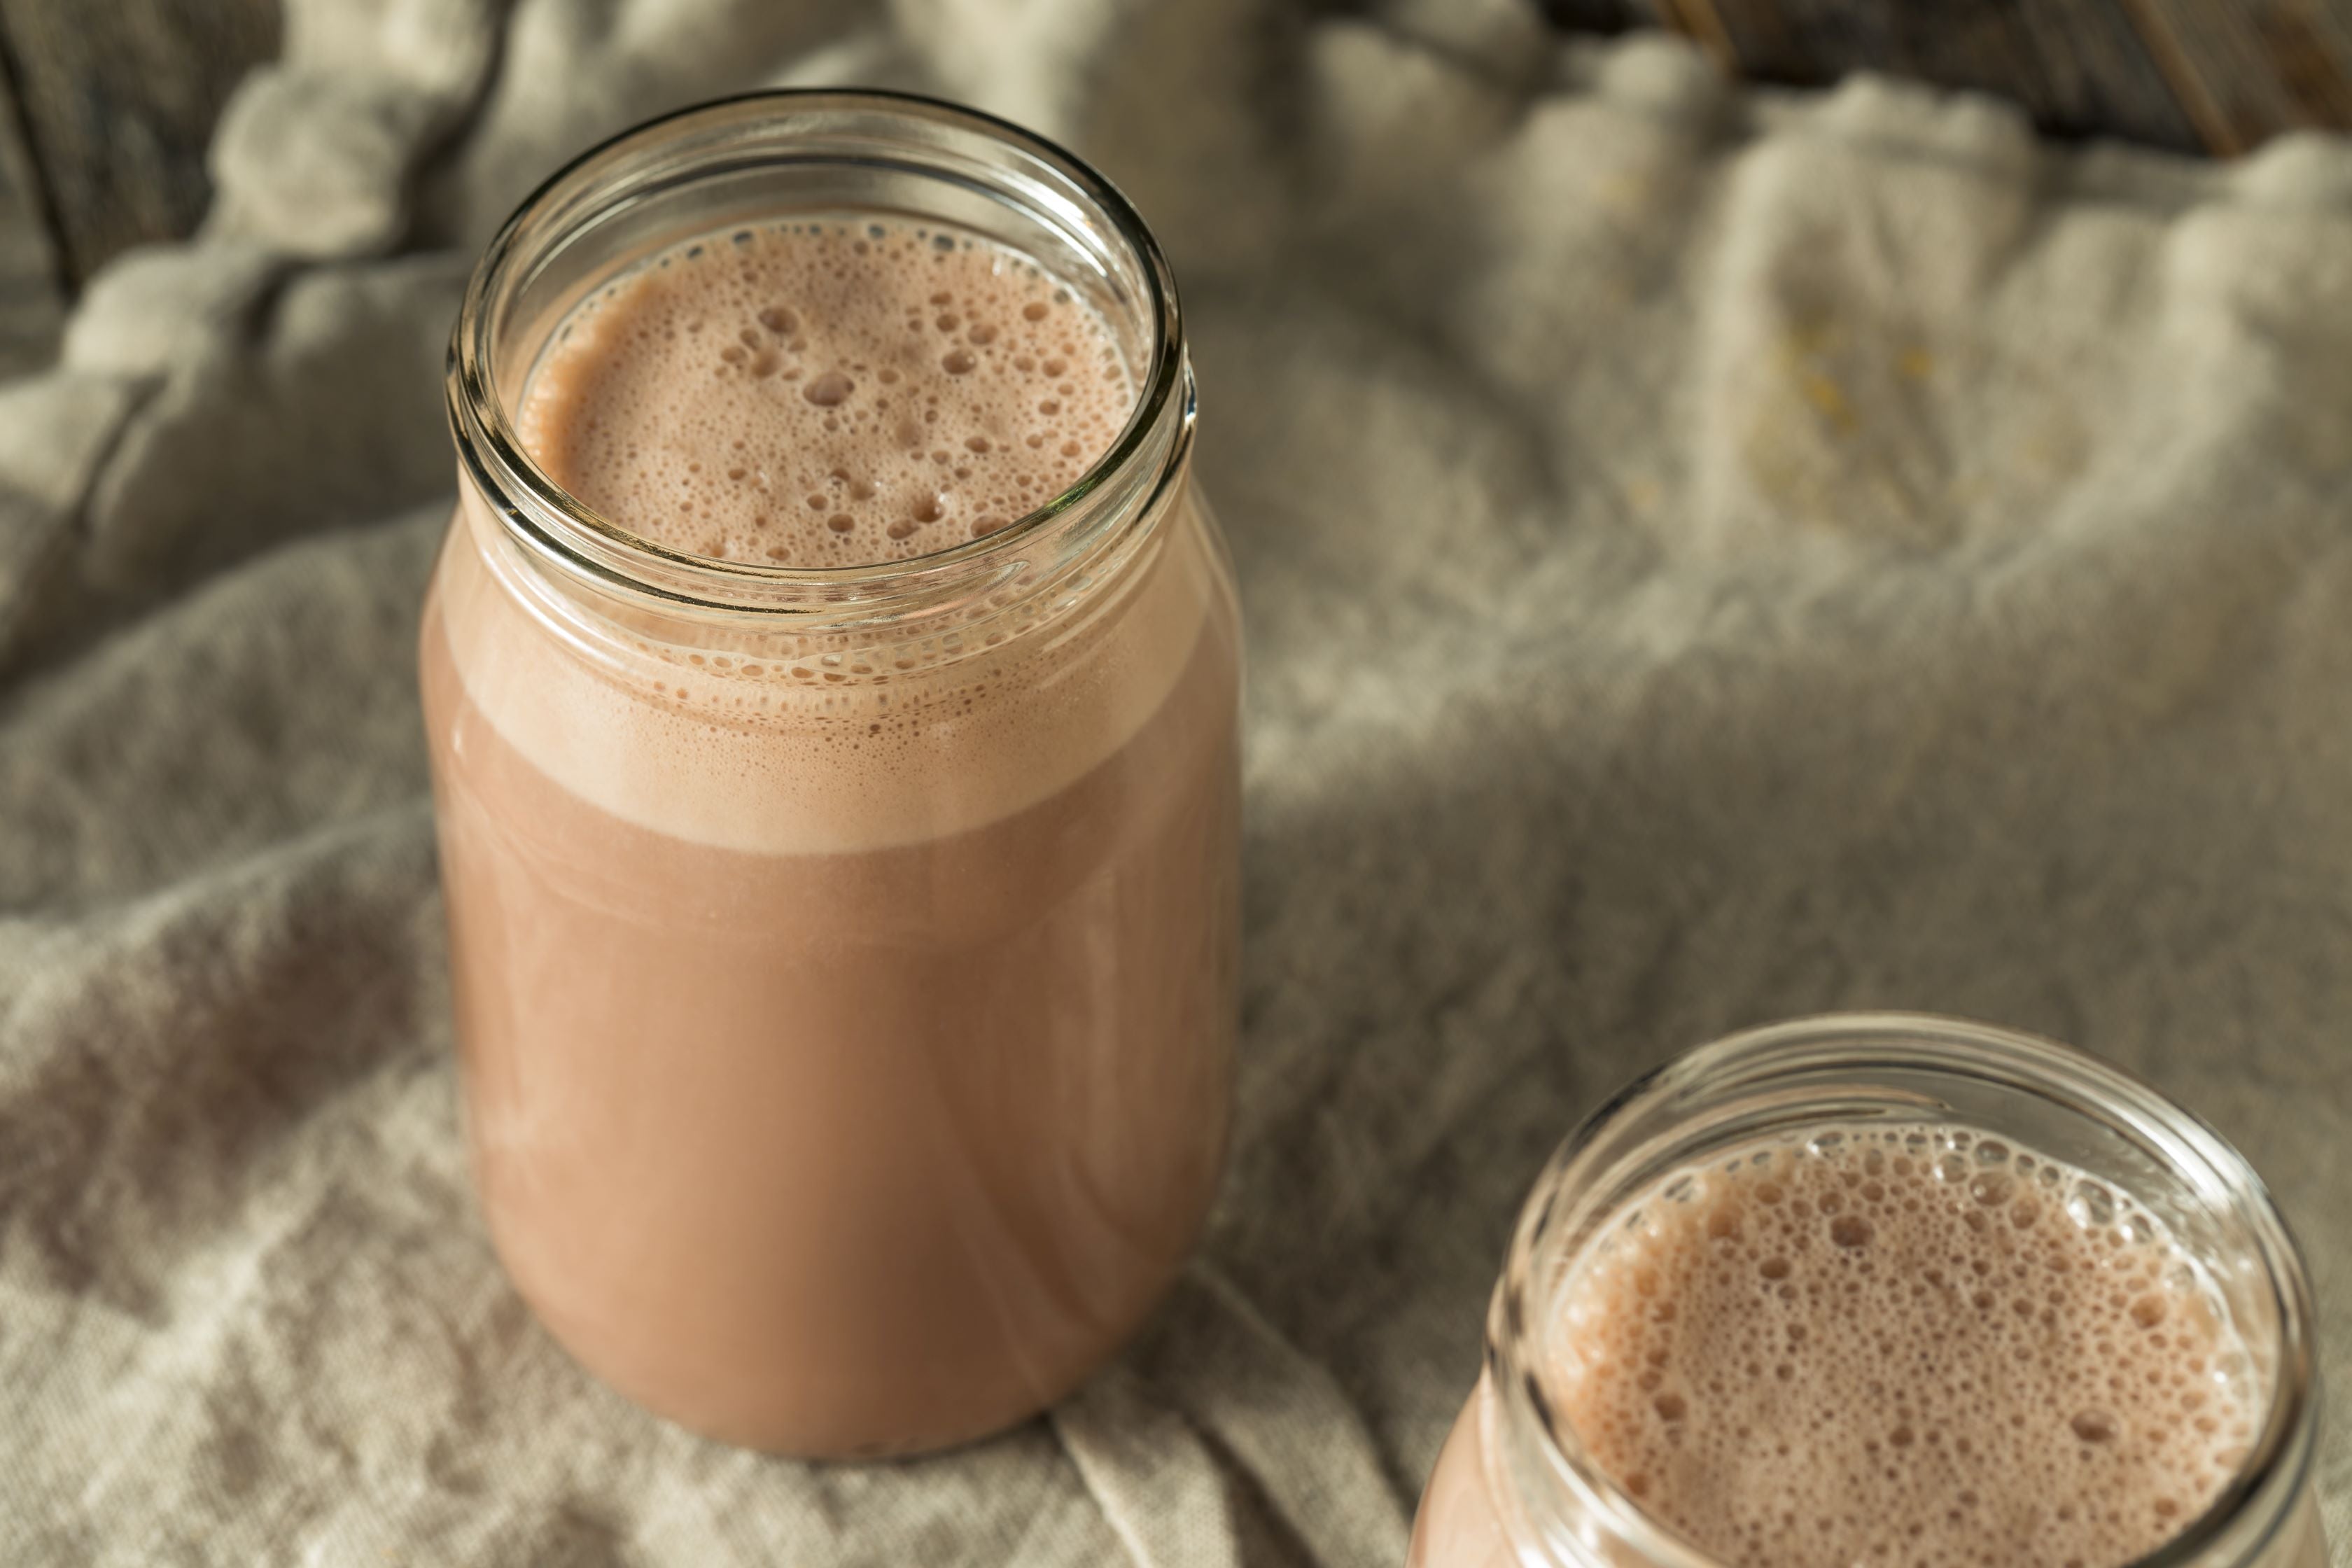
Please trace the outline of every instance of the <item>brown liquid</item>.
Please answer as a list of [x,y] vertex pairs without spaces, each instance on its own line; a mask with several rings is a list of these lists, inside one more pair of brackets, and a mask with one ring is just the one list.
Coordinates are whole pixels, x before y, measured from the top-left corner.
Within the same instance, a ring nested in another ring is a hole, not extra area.
[[[422,644],[471,1142],[482,1205],[506,1267],[550,1328],[593,1371],[641,1403],[707,1435],[795,1454],[836,1455],[941,1446],[987,1433],[1066,1393],[1128,1335],[1181,1265],[1213,1193],[1227,1121],[1235,953],[1237,795],[1231,628],[1209,622],[1167,698],[1117,750],[1048,797],[996,821],[944,837],[845,853],[751,854],[649,829],[587,803],[522,756],[467,694],[436,600]],[[462,531],[446,552],[445,575],[479,572]]]
[[[1408,1555],[1408,1568],[1530,1568],[1556,1563],[1576,1568],[1586,1560],[1571,1554],[1547,1556],[1536,1548],[1523,1553],[1517,1542],[1534,1539],[1524,1526],[1506,1522],[1512,1514],[1496,1480],[1496,1466],[1486,1431],[1496,1403],[1491,1380],[1482,1377],[1451,1429],[1423,1490]],[[2257,1556],[2245,1562],[2217,1558],[2210,1568],[2328,1568],[2326,1541],[2318,1513],[2315,1489],[2307,1483],[2284,1524]],[[1590,1561],[1614,1568],[1640,1568],[1643,1559],[1622,1554],[1592,1557]],[[2028,1568],[2042,1558],[2013,1559],[2013,1568]]]
[[2262,1414],[2259,1374],[2216,1294],[2152,1215],[2061,1163],[1961,1128],[1834,1129],[1718,1157],[1653,1198],[1579,1260],[1563,1292],[1553,1345],[1559,1405],[1595,1464],[1664,1522],[1729,1563],[1898,1561],[1923,1568],[2032,1562],[2107,1568],[2144,1557],[2206,1509],[2243,1458]]
[[[638,616],[625,626],[549,590],[467,489],[427,604],[421,647],[471,1147],[483,1209],[506,1268],[549,1328],[590,1369],[644,1405],[705,1434],[810,1457],[934,1448],[989,1433],[1060,1397],[1129,1335],[1181,1266],[1215,1189],[1229,1116],[1238,921],[1237,625],[1230,584],[1208,520],[1180,475],[1149,535],[1067,598],[906,648],[738,638]],[[933,452],[907,447],[863,401],[920,396],[950,424],[996,417],[1025,382],[1026,330],[1083,336],[1073,305],[1008,252],[856,246],[832,227],[704,251],[615,286],[544,362],[527,397],[526,444],[559,478],[645,535],[694,551],[705,528],[733,553],[871,561],[967,538],[997,492],[1015,500],[1101,450],[1030,447],[1017,423]],[[734,307],[769,309],[796,334],[710,361],[676,352],[705,305],[704,333],[737,343]],[[1095,403],[1131,399],[1124,367],[1096,356],[1058,371]],[[853,507],[769,512],[759,478]],[[630,474],[632,449],[693,510],[654,509]],[[787,377],[851,379],[813,402]],[[818,447],[835,480],[793,467]]]

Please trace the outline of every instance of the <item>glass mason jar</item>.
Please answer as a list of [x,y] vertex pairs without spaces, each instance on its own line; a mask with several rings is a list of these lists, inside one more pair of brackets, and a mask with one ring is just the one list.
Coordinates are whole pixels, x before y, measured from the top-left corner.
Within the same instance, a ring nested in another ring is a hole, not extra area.
[[2246,1457],[2210,1508],[2143,1563],[2211,1568],[2326,1568],[2312,1476],[2318,1410],[2308,1288],[2293,1240],[2260,1180],[2241,1156],[2204,1124],[2140,1083],[2073,1049],[1999,1028],[1928,1016],[1832,1016],[1763,1027],[1697,1048],[1628,1087],[1572,1133],[1546,1166],[1525,1205],[1488,1312],[1483,1373],[1443,1447],[1423,1496],[1409,1559],[1415,1568],[1704,1568],[1715,1561],[1654,1522],[1595,1464],[1567,1420],[1545,1350],[1566,1272],[1590,1242],[1673,1173],[1730,1149],[1827,1124],[1954,1124],[2016,1142],[2129,1194],[2208,1271],[2248,1349],[2267,1397]]
[[[547,1327],[590,1371],[655,1412],[722,1440],[814,1458],[929,1449],[977,1437],[1041,1410],[1112,1353],[1171,1283],[1202,1224],[1223,1160],[1237,1018],[1239,631],[1229,562],[1190,472],[1194,394],[1172,278],[1152,236],[1114,188],[1067,153],[994,119],[921,99],[795,91],[719,101],[647,124],[584,154],[532,195],[489,246],[463,300],[446,380],[460,495],[425,609],[421,650],[468,1143],[484,1215],[505,1268]],[[576,303],[651,257],[791,216],[941,225],[1031,258],[1101,315],[1129,363],[1139,401],[1109,451],[1065,492],[997,532],[887,564],[809,570],[681,554],[631,533],[553,483],[518,441],[515,411],[535,363]]]

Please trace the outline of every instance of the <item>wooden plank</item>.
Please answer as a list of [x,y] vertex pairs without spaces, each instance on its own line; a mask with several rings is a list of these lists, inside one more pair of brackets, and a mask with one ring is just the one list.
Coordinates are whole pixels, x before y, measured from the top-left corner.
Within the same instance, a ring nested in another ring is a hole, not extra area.
[[2002,95],[2023,105],[2042,129],[2061,135],[2113,134],[2177,150],[2194,151],[2205,145],[2196,122],[2178,100],[2173,84],[2117,0],[2017,0],[1996,5],[1979,0],[1669,0],[1693,35],[1727,53],[1742,74],[1759,79],[1810,85],[1832,81],[1853,69],[1866,68]]
[[2034,0],[2017,8],[2019,19],[2039,68],[2038,89],[2024,100],[2041,127],[2058,134],[2117,136],[2187,153],[2207,149],[2192,120],[2117,0]]
[[58,262],[38,175],[23,142],[19,112],[7,57],[0,53],[0,380],[37,369],[52,358],[62,324],[65,300],[58,278]]
[[15,68],[26,141],[55,213],[62,282],[72,290],[110,257],[131,245],[188,234],[201,217],[210,195],[204,161],[214,121],[234,86],[252,65],[275,56],[279,43],[279,6],[270,0],[0,0],[0,29]]
[[1657,27],[1675,25],[1675,20],[1661,9],[1660,0],[1538,0],[1539,6],[1551,25],[1564,29],[1612,34],[1640,27]]
[[2000,94],[2023,105],[2043,130],[2063,135],[2114,135],[2180,151],[2244,152],[2283,131],[2299,128],[2352,129],[2352,0],[1538,0],[1560,26],[1610,32],[1638,26],[1665,26],[1695,38],[1729,69],[1752,79],[1818,86],[1864,68]]
[[2282,131],[2301,128],[2352,128],[2352,0],[2128,0],[2129,11],[2146,43],[2210,149],[2225,154],[2245,152]]

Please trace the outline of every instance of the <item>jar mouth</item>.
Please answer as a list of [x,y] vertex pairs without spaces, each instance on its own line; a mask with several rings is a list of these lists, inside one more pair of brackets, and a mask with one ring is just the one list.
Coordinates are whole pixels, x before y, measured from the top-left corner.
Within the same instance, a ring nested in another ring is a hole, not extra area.
[[[2188,1182],[2197,1199],[2229,1215],[2262,1272],[2262,1285],[2276,1313],[2276,1342],[2262,1425],[2243,1460],[2211,1504],[2169,1541],[2130,1568],[2190,1568],[2224,1544],[2231,1554],[2212,1563],[2248,1563],[2286,1522],[2315,1460],[2317,1391],[2309,1288],[2295,1241],[2260,1177],[2240,1153],[2200,1119],[2126,1072],[2055,1041],[1988,1025],[1924,1013],[1853,1013],[1804,1018],[1744,1031],[1687,1052],[1627,1085],[1578,1126],[1546,1164],[1520,1216],[1489,1314],[1485,1354],[1508,1429],[1531,1436],[1543,1483],[1566,1490],[1579,1512],[1649,1563],[1708,1568],[1717,1561],[1658,1522],[1590,1458],[1572,1427],[1558,1415],[1564,1402],[1539,1347],[1549,1304],[1544,1271],[1566,1266],[1599,1225],[1656,1177],[1727,1143],[1824,1121],[1948,1119],[1952,1107],[1927,1086],[1939,1078],[2000,1090],[2093,1101],[2118,1133]],[[1673,1132],[1676,1107],[1698,1095],[1748,1108],[1727,1131],[1696,1143]],[[1919,1089],[1839,1100],[1839,1079],[1856,1088],[1873,1072],[1917,1080]],[[2258,1534],[2243,1533],[2266,1500],[2269,1514]]]
[[[840,618],[845,610],[898,614],[1033,570],[1039,545],[1065,558],[1100,543],[1115,521],[1148,519],[1189,455],[1193,396],[1175,279],[1158,243],[1130,202],[1104,174],[1055,142],[1008,121],[940,99],[892,90],[789,89],[755,91],[694,105],[623,131],[566,163],[523,200],[489,243],[469,279],[451,340],[444,387],[461,470],[511,533],[545,561],[626,595],[713,609]],[[961,194],[986,193],[1071,239],[1075,250],[1119,273],[1150,353],[1141,365],[1135,405],[1111,446],[1063,491],[995,531],[915,557],[827,568],[730,561],[677,551],[631,531],[559,485],[525,450],[499,384],[505,308],[551,251],[634,200],[674,192],[709,176],[833,163],[938,181]]]

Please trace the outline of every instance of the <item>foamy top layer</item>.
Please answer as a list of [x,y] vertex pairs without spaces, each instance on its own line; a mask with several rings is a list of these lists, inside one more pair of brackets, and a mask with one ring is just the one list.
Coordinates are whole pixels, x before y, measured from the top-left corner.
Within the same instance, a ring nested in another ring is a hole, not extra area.
[[[852,217],[742,227],[688,243],[600,288],[562,325],[522,394],[515,418],[524,446],[557,481],[640,537],[688,552],[807,566],[869,563],[925,554],[1023,515],[1061,492],[1108,448],[1131,412],[1135,384],[1106,325],[1061,281],[1028,258],[960,232]],[[439,623],[467,697],[510,745],[573,794],[627,822],[705,845],[761,854],[839,854],[916,843],[980,827],[1045,800],[1108,757],[1157,711],[1230,599],[1189,487],[1174,487],[1168,514],[1119,568],[961,620],[898,646],[635,613],[625,626],[527,563],[470,483],[460,482],[460,527],[436,579]]]
[[1136,404],[1136,382],[1103,319],[1032,258],[963,231],[857,218],[769,224],[704,236],[639,265],[593,293],[558,329],[525,388],[515,419],[523,447],[559,485],[638,536],[688,554],[805,568],[866,564],[930,553],[1010,523],[1063,492],[1110,447]]
[[2176,1534],[2211,1501],[2244,1457],[2265,1391],[2218,1298],[2166,1229],[2126,1198],[2058,1163],[1960,1128],[1836,1128],[1737,1152],[1667,1181],[1574,1261],[1548,1345],[1561,1411],[1597,1465],[1662,1521],[1727,1565],[2057,1565],[2095,1568],[2134,1562]]
[[1228,590],[1188,489],[1179,491],[1143,562],[1098,579],[1076,603],[1013,610],[929,642],[962,645],[793,649],[784,633],[762,641],[677,640],[551,618],[487,507],[461,484],[459,532],[440,562],[436,600],[450,658],[470,700],[513,748],[582,799],[636,826],[712,847],[763,854],[843,854],[919,842],[981,827],[1046,799],[1110,755],[1159,710],[1206,636],[1231,636]]

